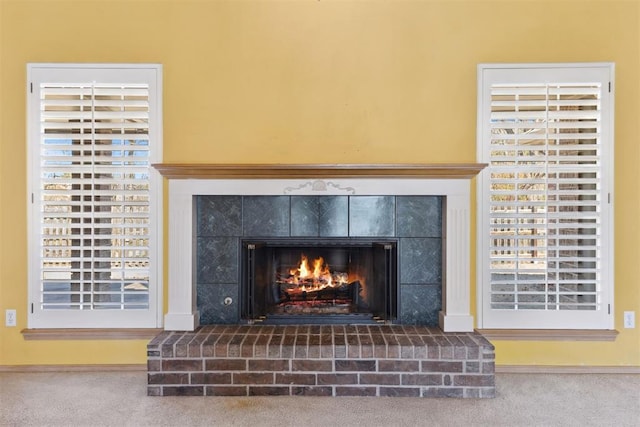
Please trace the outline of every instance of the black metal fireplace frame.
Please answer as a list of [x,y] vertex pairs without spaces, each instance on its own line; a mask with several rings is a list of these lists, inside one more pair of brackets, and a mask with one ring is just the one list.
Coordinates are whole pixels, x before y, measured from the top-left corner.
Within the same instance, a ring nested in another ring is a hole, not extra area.
[[[241,239],[240,245],[241,257],[240,308],[240,323],[285,324],[374,324],[379,323],[392,324],[398,319],[399,305],[398,242],[397,238],[292,238],[278,238],[248,237]],[[377,265],[379,279],[384,282],[380,293],[382,310],[379,308],[370,312],[341,314],[336,313],[328,314],[266,314],[263,308],[256,307],[257,285],[256,255],[255,250],[260,247],[279,248],[301,248],[305,247],[324,248],[336,247],[345,248],[374,248],[383,260],[383,266]]]

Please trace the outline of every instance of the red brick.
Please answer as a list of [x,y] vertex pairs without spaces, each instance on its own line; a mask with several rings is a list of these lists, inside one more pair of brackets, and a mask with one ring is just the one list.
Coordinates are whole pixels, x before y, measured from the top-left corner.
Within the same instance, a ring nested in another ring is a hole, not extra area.
[[316,374],[286,374],[277,373],[275,377],[275,384],[302,385],[316,385]]
[[175,386],[177,387],[169,386],[165,386],[163,389],[163,396],[204,396],[204,388],[201,386]]
[[454,378],[454,382],[453,382],[455,386],[478,387],[489,387],[495,385],[494,376],[492,375],[455,375]]
[[189,373],[149,373],[148,376],[148,384],[167,385],[174,385],[189,384]]
[[255,386],[257,387],[249,387],[248,396],[286,396],[290,395],[289,387],[279,387],[275,386],[267,387],[261,387]]
[[458,346],[454,347],[454,358],[463,360],[467,358],[467,351],[466,347],[461,347]]
[[431,385],[443,385],[443,376],[440,374],[402,374],[402,385],[424,385],[422,386]]
[[440,358],[443,359],[454,359],[454,351],[453,347],[447,346],[445,347],[441,347],[440,350]]
[[391,344],[393,345],[388,345],[387,350],[387,357],[392,358],[399,358],[400,356],[400,346],[396,344]]
[[283,339],[283,335],[273,335],[270,339],[267,349],[267,356],[270,357],[280,357],[281,353],[281,343]]
[[248,396],[247,386],[206,386],[205,391],[207,396]]
[[464,388],[434,387],[429,387],[423,390],[422,397],[429,397],[442,398],[449,397],[460,398],[464,397]]
[[437,344],[433,346],[429,346],[427,349],[427,358],[430,359],[436,359],[436,360],[441,358],[440,353],[440,348]]
[[332,387],[326,386],[304,386],[300,387],[291,387],[291,396],[332,396],[333,392]]
[[202,371],[202,366],[203,364],[201,359],[171,359],[167,360],[162,360],[162,371]]
[[358,384],[358,374],[318,374],[317,380],[317,384],[320,385],[355,384]]
[[289,359],[248,359],[248,371],[289,371]]
[[420,366],[418,361],[394,360],[378,360],[378,370],[382,372],[385,371],[410,372],[419,372]]
[[323,358],[333,358],[334,356],[334,346],[332,345],[321,345],[320,348],[320,357]]
[[318,345],[312,345],[310,344],[307,350],[307,357],[311,359],[317,359],[321,357],[321,347],[318,343]]
[[245,371],[247,368],[247,363],[245,359],[205,359],[205,371]]
[[495,372],[495,362],[483,362],[482,365],[482,373],[485,374],[494,374]]
[[421,361],[422,368],[422,372],[463,372],[463,362],[455,361]]
[[157,359],[149,359],[147,362],[147,370],[150,371],[161,371],[161,360]]
[[419,387],[380,387],[380,396],[385,397],[420,397],[421,391]]
[[336,387],[336,396],[376,396],[377,392],[375,387]]
[[333,361],[329,360],[292,360],[292,371],[329,372],[333,371]]
[[218,373],[206,372],[204,373],[195,373],[191,374],[191,384],[201,384],[205,385],[222,384],[231,384],[231,373]]
[[361,373],[359,378],[360,378],[359,384],[378,385],[400,385],[400,374],[391,374],[365,373]]
[[257,357],[267,357],[268,355],[268,344],[271,337],[268,335],[260,335],[254,345],[254,356]]
[[479,373],[480,371],[480,363],[477,361],[468,361],[466,362],[465,363],[465,367],[464,372],[467,373]]
[[237,385],[244,384],[250,385],[253,384],[273,384],[274,380],[274,373],[262,373],[248,372],[246,373],[234,373],[232,379],[233,384]]
[[336,371],[359,371],[357,372],[366,371],[376,371],[376,360],[345,360],[334,360]]
[[241,345],[241,353],[240,353],[242,357],[253,357],[254,355],[254,345],[258,338],[258,336],[254,335],[249,335],[248,337],[247,335]]
[[347,350],[346,345],[335,345],[334,348],[334,357],[343,358],[345,358],[347,355]]

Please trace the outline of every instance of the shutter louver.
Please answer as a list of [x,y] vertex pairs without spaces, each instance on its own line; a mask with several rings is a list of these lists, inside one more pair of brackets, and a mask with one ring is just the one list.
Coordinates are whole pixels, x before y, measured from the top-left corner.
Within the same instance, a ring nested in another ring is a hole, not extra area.
[[149,87],[144,84],[53,84],[41,83],[40,88],[40,191],[41,225],[40,236],[41,310],[131,310],[149,308],[149,226],[150,221],[149,178]]
[[601,173],[601,84],[491,84],[491,123],[489,149],[489,251],[490,309],[495,310],[601,310],[601,242],[602,230],[600,217],[602,200]]

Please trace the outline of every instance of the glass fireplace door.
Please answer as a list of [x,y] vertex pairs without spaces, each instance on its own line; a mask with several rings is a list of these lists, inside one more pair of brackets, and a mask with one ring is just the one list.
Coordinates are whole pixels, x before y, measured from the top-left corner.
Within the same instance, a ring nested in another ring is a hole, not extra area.
[[268,323],[373,323],[395,320],[397,312],[397,245],[396,241],[380,242],[360,239],[338,240],[284,240],[244,240],[242,247],[242,319],[250,322],[257,321]]

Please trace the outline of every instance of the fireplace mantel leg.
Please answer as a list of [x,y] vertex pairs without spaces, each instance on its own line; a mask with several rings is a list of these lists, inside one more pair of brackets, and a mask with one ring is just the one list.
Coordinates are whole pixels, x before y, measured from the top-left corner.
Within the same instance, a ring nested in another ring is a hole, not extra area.
[[196,305],[196,282],[193,278],[193,256],[194,250],[192,221],[178,220],[177,219],[193,218],[194,212],[194,197],[188,192],[183,191],[184,185],[175,181],[169,181],[169,259],[172,260],[169,265],[169,307],[164,319],[164,329],[174,331],[193,331],[199,326],[199,315]]
[[470,273],[468,268],[460,268],[460,266],[470,266],[470,261],[470,227],[469,223],[470,215],[468,207],[468,195],[450,195],[446,198],[445,243],[445,268],[443,284],[443,309],[439,314],[439,325],[444,332],[473,332],[474,325],[473,318],[470,314]]

